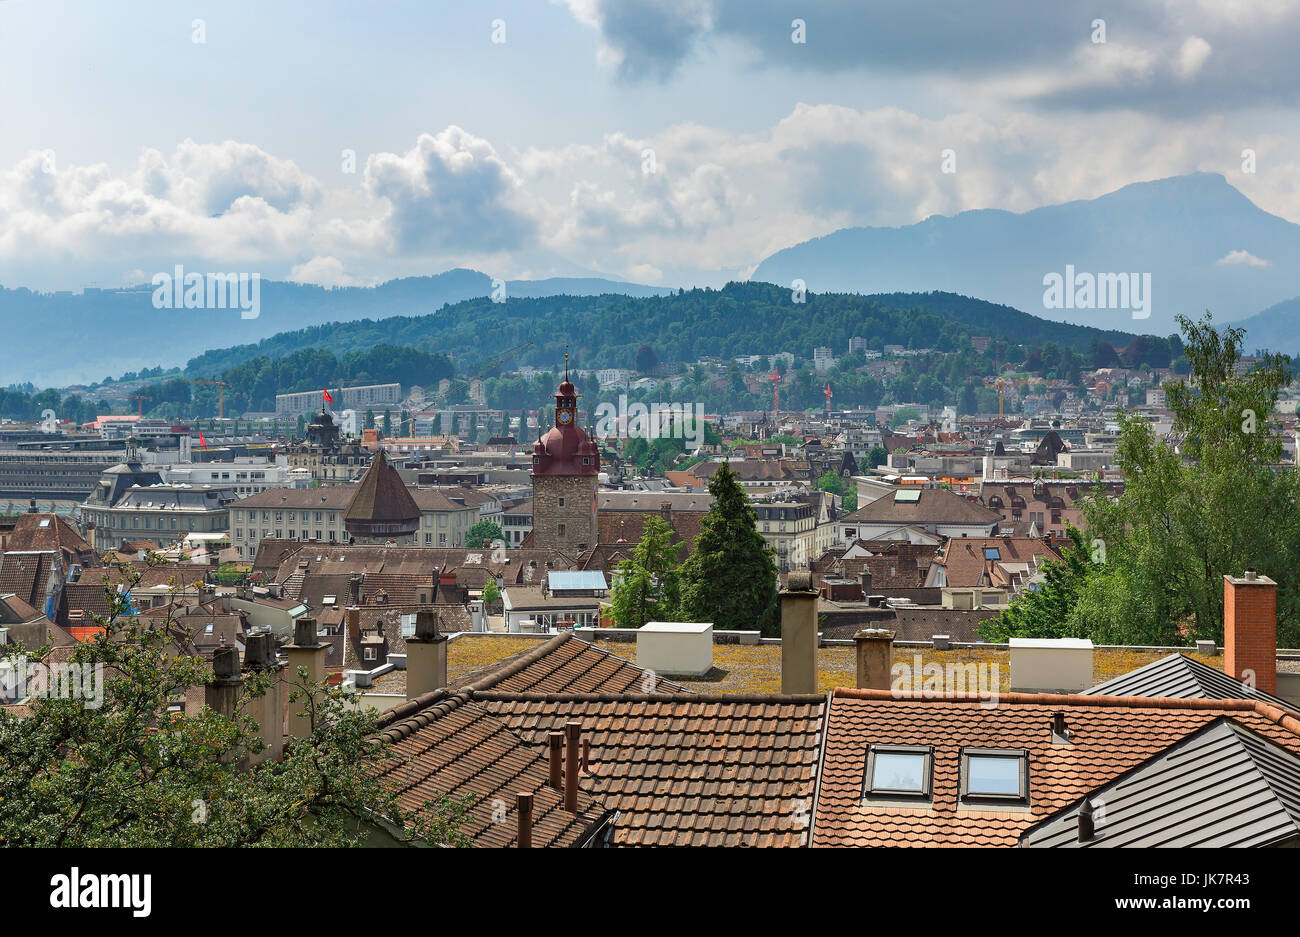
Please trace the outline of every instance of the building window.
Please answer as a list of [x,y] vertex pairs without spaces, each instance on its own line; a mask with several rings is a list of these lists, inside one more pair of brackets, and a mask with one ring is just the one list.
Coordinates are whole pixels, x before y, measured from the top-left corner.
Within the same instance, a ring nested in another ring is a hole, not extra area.
[[558,535],[562,537],[565,536],[566,530],[566,524],[559,524],[558,529]]
[[558,507],[562,508],[565,507],[565,498],[561,496],[558,500]]
[[863,791],[864,797],[902,798],[916,800],[928,800],[931,796],[931,783],[933,751],[931,746],[889,745],[871,745],[868,751]]
[[375,649],[372,647],[368,647],[363,650],[364,659],[368,661],[372,661],[376,659]]
[[1027,751],[974,748],[965,748],[961,754],[960,779],[960,797],[965,802],[972,802],[1028,804],[1027,765]]

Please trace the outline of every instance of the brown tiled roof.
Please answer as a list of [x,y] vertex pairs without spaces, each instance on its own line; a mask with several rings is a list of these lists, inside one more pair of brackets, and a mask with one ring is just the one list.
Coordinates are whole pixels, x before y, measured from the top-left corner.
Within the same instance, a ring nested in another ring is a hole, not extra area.
[[578,782],[585,792],[619,813],[614,842],[627,845],[796,846],[804,844],[815,785],[825,703],[824,696],[653,697],[605,694],[519,694],[475,691],[474,698],[540,754],[549,733],[571,719],[582,723],[582,737],[591,741],[590,770]]
[[[552,693],[645,693],[651,686],[646,680],[648,672],[596,645],[580,640],[567,633],[561,633],[531,648],[455,680],[452,685],[455,689],[471,686],[477,689],[521,693],[533,692]],[[652,683],[654,693],[664,695],[688,693],[683,686],[657,676]]]
[[548,787],[548,758],[517,738],[500,720],[465,693],[437,692],[381,714],[379,736],[393,744],[375,772],[391,784],[403,809],[417,810],[441,794],[458,798],[470,795],[474,799],[458,830],[480,847],[505,847],[517,845],[516,793],[533,793],[533,847],[576,846],[597,827],[606,812],[580,785],[577,814],[563,810],[562,794]]
[[6,539],[6,551],[52,551],[58,553],[64,564],[77,563],[84,566],[97,564],[97,558],[93,549],[68,520],[55,514],[27,513],[17,517],[13,530]]
[[[1058,549],[1043,538],[1015,537],[992,537],[988,538],[951,538],[933,562],[944,566],[948,587],[967,587],[1008,584],[1008,578],[998,564],[1029,564],[1032,569],[1036,556],[1040,562],[1061,559]],[[985,559],[985,549],[996,548],[1001,556],[998,560]]]
[[46,584],[57,562],[56,554],[52,552],[26,553],[6,552],[0,559],[0,594],[13,593],[32,607],[39,608],[44,604]]
[[867,504],[843,518],[842,522],[886,523],[901,526],[916,524],[962,524],[991,525],[1000,520],[1000,515],[947,489],[941,488],[920,489],[920,498],[915,501],[898,502],[889,493]]
[[[1300,720],[1292,713],[1259,701],[1183,699],[1011,693],[1001,695],[992,708],[974,698],[896,698],[892,691],[836,689],[828,715],[825,750],[813,836],[814,846],[1014,846],[1023,831],[1223,716],[1293,752],[1300,753]],[[959,806],[960,752],[967,746],[1028,750],[1029,809],[1023,812]],[[866,757],[871,743],[933,746],[932,800],[925,804],[880,805],[863,803]],[[1064,713],[1069,743],[1054,742],[1050,722],[1057,711]]]
[[78,617],[73,612],[82,612],[81,616],[75,623],[79,625],[94,625],[94,616],[109,618],[111,611],[110,602],[103,583],[78,582],[66,584],[63,590],[61,617],[66,621],[72,621]]
[[[421,511],[400,475],[390,462],[385,450],[380,449],[355,490],[355,494],[344,513],[345,520],[387,522],[419,520]],[[425,492],[429,495],[438,495],[439,502],[447,499],[435,492]]]

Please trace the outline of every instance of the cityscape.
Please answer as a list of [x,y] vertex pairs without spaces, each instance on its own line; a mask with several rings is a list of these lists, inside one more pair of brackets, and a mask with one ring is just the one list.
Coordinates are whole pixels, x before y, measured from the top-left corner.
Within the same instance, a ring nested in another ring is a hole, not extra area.
[[1080,913],[1256,911],[1281,895],[1276,863],[1220,853],[1212,863],[1149,851],[1300,846],[1300,195],[1294,47],[1300,6],[1127,0],[1088,12],[1011,0],[982,5],[803,2],[528,0],[482,5],[231,0],[211,7],[0,2],[6,128],[0,146],[0,757],[0,844],[42,859],[23,863],[40,907],[169,919],[189,898],[166,853],[142,852],[132,875],[100,849],[339,848],[767,848],[834,863],[846,848],[919,848],[942,876],[954,848],[984,850],[1002,877],[1049,902],[1060,879],[1095,880]]

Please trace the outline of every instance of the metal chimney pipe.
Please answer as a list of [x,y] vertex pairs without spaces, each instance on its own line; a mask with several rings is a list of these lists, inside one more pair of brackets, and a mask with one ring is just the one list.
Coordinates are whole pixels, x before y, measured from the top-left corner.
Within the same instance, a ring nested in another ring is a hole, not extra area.
[[1093,838],[1095,832],[1095,828],[1093,814],[1093,809],[1089,801],[1085,800],[1078,813],[1078,841],[1082,843],[1087,842]]
[[561,769],[563,757],[564,734],[559,731],[553,731],[548,734],[549,744],[549,776],[548,783],[551,788],[559,791],[561,787]]
[[565,725],[565,735],[567,743],[566,760],[564,775],[565,788],[564,793],[564,804],[567,811],[577,813],[578,805],[579,747],[580,743],[581,723],[576,721],[568,721]]
[[517,848],[532,848],[532,827],[533,793],[518,792],[516,796],[518,830],[517,837]]

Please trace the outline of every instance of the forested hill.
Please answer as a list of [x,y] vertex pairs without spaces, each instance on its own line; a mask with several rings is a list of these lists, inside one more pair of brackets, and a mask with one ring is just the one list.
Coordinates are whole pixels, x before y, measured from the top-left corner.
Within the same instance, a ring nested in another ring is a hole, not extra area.
[[648,343],[662,362],[693,362],[705,356],[729,357],[788,351],[800,359],[811,358],[814,347],[828,346],[838,358],[847,351],[849,337],[862,336],[874,350],[888,344],[953,352],[969,346],[969,336],[986,336],[1023,349],[1018,358],[1010,350],[1003,360],[1013,364],[1026,359],[1029,350],[1053,343],[1086,356],[1101,342],[1121,349],[1133,341],[1134,335],[1044,320],[1008,307],[950,293],[915,293],[862,296],[851,294],[808,294],[804,303],[792,302],[791,290],[768,283],[732,283],[719,290],[698,289],[657,297],[559,295],[494,302],[481,298],[460,302],[429,315],[333,323],[275,335],[258,343],[207,352],[189,361],[187,373],[211,377],[252,358],[282,356],[307,348],[327,348],[339,355],[386,344],[448,354],[462,375],[473,362],[491,359],[496,352],[531,341],[535,344],[508,364],[553,367],[568,346],[578,367],[632,367],[637,349]]

